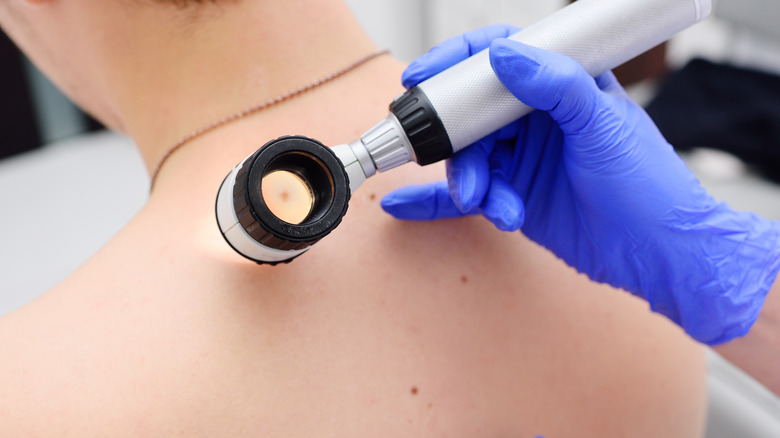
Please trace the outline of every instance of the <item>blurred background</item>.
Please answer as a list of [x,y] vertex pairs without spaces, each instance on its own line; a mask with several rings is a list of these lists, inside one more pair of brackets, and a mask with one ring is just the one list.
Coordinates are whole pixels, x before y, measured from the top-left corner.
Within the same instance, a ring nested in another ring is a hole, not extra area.
[[[129,139],[104,130],[98,123],[82,113],[27,61],[4,35],[0,35],[0,144],[0,316],[20,307],[64,278],[113,236],[143,205],[148,197],[149,178]],[[715,0],[715,16],[615,71],[636,101],[645,106],[663,132],[714,196],[741,210],[751,211],[780,220],[780,123],[780,3],[775,0]],[[409,62],[443,39],[490,24],[503,22],[525,27],[567,4],[570,0],[347,0],[378,46],[389,48],[396,57]],[[780,437],[780,400],[717,356],[710,352],[711,412],[707,437]]]

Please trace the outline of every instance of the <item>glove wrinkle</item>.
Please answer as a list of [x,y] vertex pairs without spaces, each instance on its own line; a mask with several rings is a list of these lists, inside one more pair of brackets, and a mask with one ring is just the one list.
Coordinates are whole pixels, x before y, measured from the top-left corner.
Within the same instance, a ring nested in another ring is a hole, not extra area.
[[712,199],[641,108],[632,102],[610,72],[593,79],[576,62],[563,56],[502,38],[502,28],[494,28],[449,40],[411,64],[409,77],[428,77],[490,45],[489,60],[500,81],[520,100],[539,109],[456,154],[448,163],[448,181],[389,193],[381,205],[398,218],[424,220],[480,213],[501,230],[521,229],[524,234],[591,279],[622,289],[647,300],[652,310],[664,315],[702,343],[719,344],[746,333],[755,321],[780,268],[780,223],[738,212]]

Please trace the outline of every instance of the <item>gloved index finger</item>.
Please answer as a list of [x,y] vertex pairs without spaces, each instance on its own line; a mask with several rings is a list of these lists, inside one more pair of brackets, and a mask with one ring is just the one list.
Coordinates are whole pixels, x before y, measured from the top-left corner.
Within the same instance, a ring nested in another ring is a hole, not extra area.
[[402,74],[402,84],[408,89],[467,58],[489,47],[491,41],[497,38],[505,38],[519,31],[519,27],[503,24],[489,26],[451,38],[434,47],[427,53],[414,60]]
[[407,186],[395,190],[385,196],[381,202],[381,207],[388,213],[398,219],[409,220],[429,220],[460,217],[469,214],[476,214],[477,211],[463,213],[455,206],[450,195],[447,181],[439,181],[432,184]]

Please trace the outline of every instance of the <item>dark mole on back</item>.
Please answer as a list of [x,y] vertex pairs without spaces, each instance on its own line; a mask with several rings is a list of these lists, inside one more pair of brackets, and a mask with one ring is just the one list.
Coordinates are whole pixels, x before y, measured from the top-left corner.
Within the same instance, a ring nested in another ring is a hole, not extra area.
[[419,391],[417,387],[415,386],[413,386],[410,391],[412,395],[417,395]]

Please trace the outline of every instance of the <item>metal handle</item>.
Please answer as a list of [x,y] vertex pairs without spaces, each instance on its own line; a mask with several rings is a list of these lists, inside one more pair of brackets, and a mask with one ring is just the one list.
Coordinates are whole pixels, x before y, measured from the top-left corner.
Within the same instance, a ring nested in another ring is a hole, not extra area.
[[[678,32],[707,17],[711,11],[711,0],[579,0],[510,37],[514,40],[569,56],[578,62],[593,76],[606,72],[670,38]],[[514,97],[500,82],[490,66],[487,51],[483,51],[425,81],[418,85],[433,106],[449,137],[454,153],[533,110]]]

